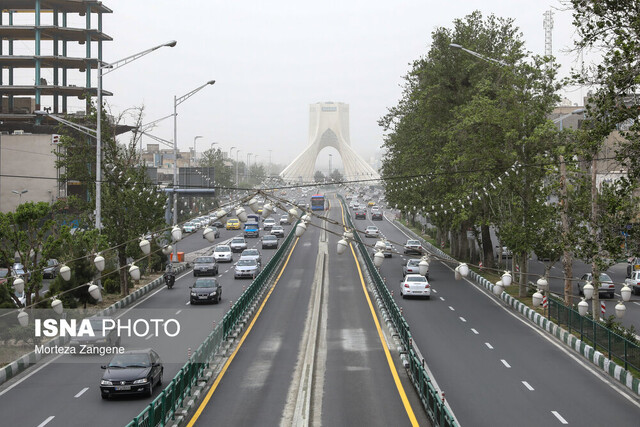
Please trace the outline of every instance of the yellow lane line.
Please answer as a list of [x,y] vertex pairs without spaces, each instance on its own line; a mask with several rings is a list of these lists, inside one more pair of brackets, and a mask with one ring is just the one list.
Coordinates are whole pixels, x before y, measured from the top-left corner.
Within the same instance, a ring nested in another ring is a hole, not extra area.
[[[378,318],[376,314],[367,290],[360,266],[352,244],[350,243],[349,245],[359,274],[361,285],[371,312],[372,317],[377,329],[379,338],[382,346],[392,375],[399,394],[410,421],[413,426],[418,426],[419,424],[417,420],[400,379],[395,365],[383,335]],[[342,220],[344,226],[345,223],[344,208],[341,202]]]
[[192,427],[198,419],[208,403],[211,397],[217,388],[224,375],[250,332],[268,300],[289,262],[291,256],[299,240],[297,237],[282,268],[275,281],[249,326],[243,335],[236,348],[229,358],[199,407],[189,422],[187,427]]

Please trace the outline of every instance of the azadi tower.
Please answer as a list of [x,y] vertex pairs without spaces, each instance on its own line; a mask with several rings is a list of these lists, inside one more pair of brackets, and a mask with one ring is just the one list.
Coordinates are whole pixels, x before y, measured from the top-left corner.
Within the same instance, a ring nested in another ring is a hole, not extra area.
[[324,147],[333,147],[338,151],[342,159],[346,180],[380,179],[379,174],[353,150],[350,144],[349,129],[349,104],[326,102],[325,103],[310,104],[309,142],[304,151],[293,160],[280,174],[284,180],[294,182],[313,182],[315,170],[315,165],[318,154]]

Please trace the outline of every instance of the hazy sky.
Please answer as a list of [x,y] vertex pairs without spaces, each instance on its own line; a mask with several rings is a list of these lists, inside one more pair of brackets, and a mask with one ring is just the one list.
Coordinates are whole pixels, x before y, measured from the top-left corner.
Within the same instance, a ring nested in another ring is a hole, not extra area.
[[[524,35],[528,50],[536,54],[544,54],[543,12],[554,7],[553,52],[562,65],[561,74],[566,76],[571,66],[576,66],[575,57],[562,52],[572,45],[571,13],[563,10],[560,1],[544,0],[539,1],[505,0],[412,1],[348,0],[314,2],[292,1],[132,0],[103,0],[113,13],[103,17],[103,30],[114,39],[104,44],[103,60],[111,62],[172,39],[179,41],[175,48],[163,48],[104,77],[104,88],[115,94],[107,100],[115,111],[145,104],[147,122],[172,113],[174,95],[181,96],[213,78],[217,84],[205,88],[178,107],[178,139],[181,150],[193,145],[194,136],[202,135],[197,144],[199,152],[217,141],[227,152],[231,146],[241,147],[241,159],[249,152],[259,155],[258,162],[268,162],[270,148],[274,162],[289,163],[307,144],[309,104],[321,101],[349,103],[352,145],[368,160],[382,143],[382,132],[376,121],[400,98],[402,80],[411,62],[427,52],[432,31],[439,26],[451,27],[454,19],[461,18],[477,9],[484,13],[513,18]],[[153,133],[170,141],[173,137],[173,122],[168,118]],[[584,91],[578,90],[563,94],[578,104]],[[319,155],[324,165],[330,151],[326,150]]]

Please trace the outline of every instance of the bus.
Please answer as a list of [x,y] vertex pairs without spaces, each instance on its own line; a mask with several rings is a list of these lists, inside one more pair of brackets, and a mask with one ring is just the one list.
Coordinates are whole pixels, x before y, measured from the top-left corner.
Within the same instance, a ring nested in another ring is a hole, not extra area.
[[312,211],[321,210],[325,210],[325,199],[324,195],[318,194],[311,196],[311,209]]

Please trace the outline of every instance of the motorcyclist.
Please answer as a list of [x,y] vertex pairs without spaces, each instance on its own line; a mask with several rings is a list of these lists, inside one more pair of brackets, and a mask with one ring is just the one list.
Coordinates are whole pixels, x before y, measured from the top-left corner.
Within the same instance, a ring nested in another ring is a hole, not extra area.
[[170,262],[166,267],[164,275],[164,280],[166,285],[170,288],[172,287],[175,281],[175,271],[172,264]]

